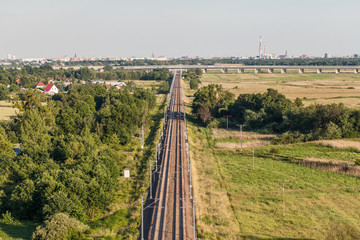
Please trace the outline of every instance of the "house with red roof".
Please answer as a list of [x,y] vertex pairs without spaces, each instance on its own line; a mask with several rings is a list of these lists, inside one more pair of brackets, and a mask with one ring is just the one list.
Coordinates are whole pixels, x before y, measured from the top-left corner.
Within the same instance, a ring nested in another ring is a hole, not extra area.
[[45,84],[40,81],[41,82],[38,82],[35,87],[35,88],[40,89],[44,89],[45,88]]
[[57,94],[59,91],[57,87],[53,84],[49,84],[45,87],[44,92],[45,93],[51,95]]

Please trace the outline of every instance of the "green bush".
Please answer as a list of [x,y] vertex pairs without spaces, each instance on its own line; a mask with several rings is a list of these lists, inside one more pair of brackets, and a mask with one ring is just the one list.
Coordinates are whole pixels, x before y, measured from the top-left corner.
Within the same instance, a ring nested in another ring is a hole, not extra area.
[[33,233],[32,240],[61,240],[79,238],[83,233],[89,229],[89,226],[82,223],[75,219],[71,218],[66,214],[61,213],[52,216],[47,220],[45,221],[43,225],[37,227],[35,232]]
[[7,212],[2,214],[3,220],[4,223],[7,224],[11,224],[15,222],[14,218],[11,216],[11,212],[7,211],[5,211]]
[[272,154],[279,154],[280,153],[280,149],[276,148],[270,148],[269,153]]
[[199,83],[198,79],[191,79],[190,82],[190,88],[193,89],[198,89]]

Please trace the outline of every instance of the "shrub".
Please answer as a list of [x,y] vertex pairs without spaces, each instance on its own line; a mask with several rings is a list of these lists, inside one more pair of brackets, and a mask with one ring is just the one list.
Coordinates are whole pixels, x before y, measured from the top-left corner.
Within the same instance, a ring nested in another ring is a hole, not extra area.
[[360,166],[360,159],[356,159],[355,161],[355,165],[358,166]]
[[3,213],[2,216],[3,218],[3,222],[6,224],[10,224],[14,223],[15,220],[14,219],[11,215],[11,212],[7,211],[5,212],[7,213]]
[[269,153],[272,154],[279,154],[280,152],[280,150],[276,148],[270,148]]
[[214,119],[211,121],[210,122],[207,126],[209,128],[218,128],[220,124],[220,122],[216,119]]
[[80,237],[82,233],[89,229],[89,227],[75,219],[71,218],[66,214],[62,213],[57,214],[52,216],[47,220],[45,221],[43,225],[37,227],[35,232],[33,233],[32,240],[62,240],[75,238]]

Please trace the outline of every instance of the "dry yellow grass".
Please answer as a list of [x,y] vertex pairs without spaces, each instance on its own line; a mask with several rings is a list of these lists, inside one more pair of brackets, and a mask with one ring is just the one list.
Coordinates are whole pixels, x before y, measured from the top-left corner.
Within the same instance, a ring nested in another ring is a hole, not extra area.
[[[221,187],[223,183],[221,172],[218,167],[219,165],[210,150],[202,147],[206,143],[196,139],[195,134],[188,125],[188,137],[190,146],[190,159],[192,170],[192,175],[193,189],[196,207],[196,222],[198,233],[204,239],[211,239],[212,237],[206,234],[214,233],[218,236],[225,236],[221,239],[239,239],[240,233],[240,226],[233,220],[236,219],[230,199],[225,190]],[[192,101],[194,91],[189,89],[189,85],[183,83],[185,102],[185,109],[188,114],[191,110],[190,105]],[[209,180],[208,173],[215,177]]]
[[321,169],[327,171],[335,172],[339,173],[353,176],[358,177],[360,177],[360,166],[355,165],[355,163],[353,162],[337,160],[327,159],[316,158],[310,157],[311,158],[307,158],[300,161],[300,164],[309,167]]
[[[233,129],[228,130],[224,129],[215,128],[211,130],[212,134],[211,135],[213,140],[218,139],[230,138],[235,139],[240,139],[240,135],[239,130],[231,130]],[[243,131],[242,135],[242,139],[245,140],[270,140],[272,139],[277,136],[273,134],[261,134],[253,132]]]
[[[258,147],[265,146],[270,144],[270,141],[253,141],[249,142],[243,142],[242,144],[242,148]],[[216,142],[215,145],[216,148],[241,148],[241,147],[240,143],[236,143],[222,142]]]
[[334,148],[342,148],[340,149],[347,148],[352,148],[360,150],[360,143],[359,141],[355,141],[343,139],[338,139],[340,140],[325,140],[315,141],[314,143],[319,145],[326,146]]
[[17,108],[13,108],[11,103],[7,101],[0,101],[0,120],[9,120],[11,117],[16,115],[17,113]]
[[[262,147],[270,144],[270,141],[256,141],[252,142],[243,142],[242,144],[242,148],[258,147]],[[241,148],[240,143],[236,143],[220,142],[216,142],[215,145],[216,148]]]
[[243,93],[260,93],[264,92],[269,88],[277,89],[281,93],[285,95],[292,100],[298,97],[304,100],[304,105],[309,105],[313,103],[323,104],[338,103],[343,103],[347,106],[356,108],[360,108],[360,76],[356,74],[291,74],[250,74],[204,74],[201,80],[203,86],[214,83],[223,85],[224,88],[229,90],[237,96]]
[[[240,233],[240,226],[234,221],[235,217],[232,205],[228,195],[223,187],[223,181],[221,173],[218,167],[217,161],[209,149],[203,150],[202,151],[204,142],[194,141],[194,134],[190,128],[188,128],[190,148],[190,155],[192,170],[194,195],[196,202],[196,215],[198,234],[202,236],[205,240],[213,238],[206,234],[216,234],[216,236],[223,236],[223,239],[239,239]],[[213,176],[212,180],[207,177],[209,174]]]

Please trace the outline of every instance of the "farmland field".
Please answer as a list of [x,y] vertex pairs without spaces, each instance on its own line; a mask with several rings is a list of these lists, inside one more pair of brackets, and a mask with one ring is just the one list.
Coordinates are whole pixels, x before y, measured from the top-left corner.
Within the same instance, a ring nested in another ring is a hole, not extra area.
[[344,103],[347,107],[360,108],[360,75],[356,74],[350,74],[346,73],[342,74],[314,74],[310,73],[302,74],[295,73],[279,74],[265,74],[267,73],[257,74],[250,73],[242,74],[234,74],[232,73],[226,74],[208,73],[201,76],[202,86],[215,83],[216,84],[221,84],[224,88],[229,90],[235,94],[236,96],[242,93],[259,93],[264,92],[269,88],[277,89],[281,93],[285,95],[292,100],[298,97],[302,99],[305,105],[309,105],[313,103],[323,104],[338,103]]

